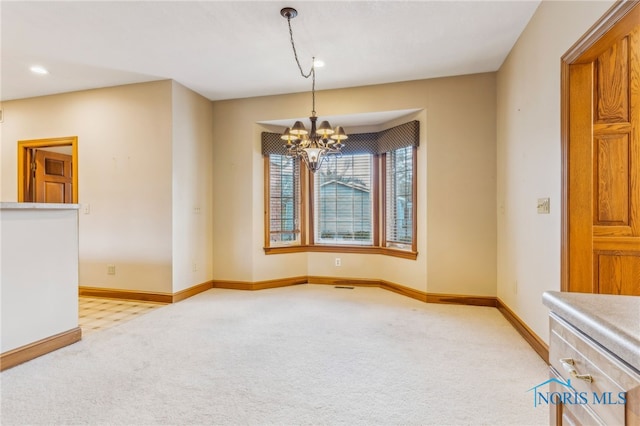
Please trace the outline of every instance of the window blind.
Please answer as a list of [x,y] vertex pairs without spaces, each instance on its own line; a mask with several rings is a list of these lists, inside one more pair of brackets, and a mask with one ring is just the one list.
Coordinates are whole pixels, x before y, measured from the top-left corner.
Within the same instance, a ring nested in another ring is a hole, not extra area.
[[411,248],[413,240],[413,213],[414,205],[413,182],[414,176],[413,163],[414,147],[405,147],[388,152],[386,156],[386,189],[386,245],[390,247],[405,248]]
[[373,245],[373,228],[372,213],[373,195],[372,191],[373,179],[372,175],[373,163],[373,154],[357,154],[328,159],[314,175],[314,240],[315,244],[348,245]]
[[277,154],[269,154],[269,246],[300,243],[300,207],[301,197],[299,175],[299,161]]

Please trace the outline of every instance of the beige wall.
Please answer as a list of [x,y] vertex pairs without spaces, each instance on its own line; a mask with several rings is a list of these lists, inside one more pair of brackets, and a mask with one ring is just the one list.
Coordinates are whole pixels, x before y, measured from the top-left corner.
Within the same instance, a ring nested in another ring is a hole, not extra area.
[[[4,102],[4,121],[1,126],[2,142],[2,201],[17,201],[17,140],[78,135],[79,204],[90,204],[90,213],[79,215],[80,285],[87,286],[162,292],[172,292],[172,132],[171,127],[172,109],[170,80]],[[116,275],[107,275],[107,264],[116,265]]]
[[172,289],[174,293],[210,280],[213,275],[211,259],[213,234],[212,227],[212,214],[214,206],[212,196],[213,168],[212,170],[213,148],[212,105],[210,101],[174,81],[172,87],[172,108],[173,112],[172,127],[172,199],[173,285]]
[[[503,301],[540,336],[548,341],[548,327],[547,310],[540,302],[544,290],[560,290],[561,168],[560,131],[560,58],[610,6],[613,2],[543,1],[498,73],[497,97],[498,101],[497,127],[498,147],[498,297]],[[551,197],[551,215],[538,215],[536,211],[537,198]]]
[[[210,280],[212,276],[212,148],[212,106],[210,101],[175,82],[167,80],[13,101],[4,103],[5,120],[2,124],[2,201],[17,201],[17,140],[78,135],[79,204],[89,205],[89,214],[80,213],[80,286],[173,293]],[[116,265],[116,275],[106,274],[108,264]]]
[[222,280],[257,281],[303,275],[336,276],[358,278],[380,278],[423,291],[494,296],[496,292],[495,137],[495,73],[482,74],[317,92],[317,109],[320,116],[362,113],[416,108],[423,110],[415,117],[421,121],[421,145],[418,151],[418,245],[419,255],[416,261],[374,255],[340,254],[343,267],[334,267],[335,254],[318,253],[287,254],[266,256],[263,251],[263,163],[260,153],[260,134],[262,127],[257,122],[296,117],[306,113],[310,106],[310,93],[305,93],[214,102],[214,120],[215,136],[213,169],[214,177],[213,194],[216,205],[213,218],[214,246],[214,278]]

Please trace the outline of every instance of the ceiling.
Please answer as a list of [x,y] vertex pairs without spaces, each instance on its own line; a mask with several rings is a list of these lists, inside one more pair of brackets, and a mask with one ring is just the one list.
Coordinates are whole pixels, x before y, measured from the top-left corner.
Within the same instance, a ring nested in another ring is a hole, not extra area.
[[[305,73],[309,70],[314,55],[327,65],[316,70],[318,90],[349,87],[493,71],[498,69],[538,6],[539,1],[161,1],[5,1],[0,1],[1,51],[0,101],[163,79],[172,79],[212,100],[228,99],[308,91],[312,82],[301,77],[293,56],[286,19],[280,17],[280,8],[287,6],[295,7],[300,14],[292,21],[294,38]],[[33,65],[45,66],[50,74],[37,76],[28,70]]]

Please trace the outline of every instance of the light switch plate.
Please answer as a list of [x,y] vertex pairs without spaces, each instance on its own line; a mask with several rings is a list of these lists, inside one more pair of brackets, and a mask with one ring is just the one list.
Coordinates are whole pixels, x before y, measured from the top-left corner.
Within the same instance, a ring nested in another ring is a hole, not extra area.
[[538,198],[537,203],[537,213],[540,214],[549,214],[550,212],[550,198]]

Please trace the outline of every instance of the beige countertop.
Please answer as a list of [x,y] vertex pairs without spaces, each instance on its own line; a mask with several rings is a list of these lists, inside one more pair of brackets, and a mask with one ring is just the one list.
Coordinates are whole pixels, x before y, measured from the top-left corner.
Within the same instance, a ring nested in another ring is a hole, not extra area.
[[65,209],[70,210],[78,210],[81,206],[78,204],[72,204],[50,203],[41,203],[19,202],[0,202],[0,209],[3,210],[36,209],[57,210]]
[[594,294],[547,291],[543,295],[543,302],[553,312],[568,322],[636,370],[640,373],[640,296],[629,296]]

